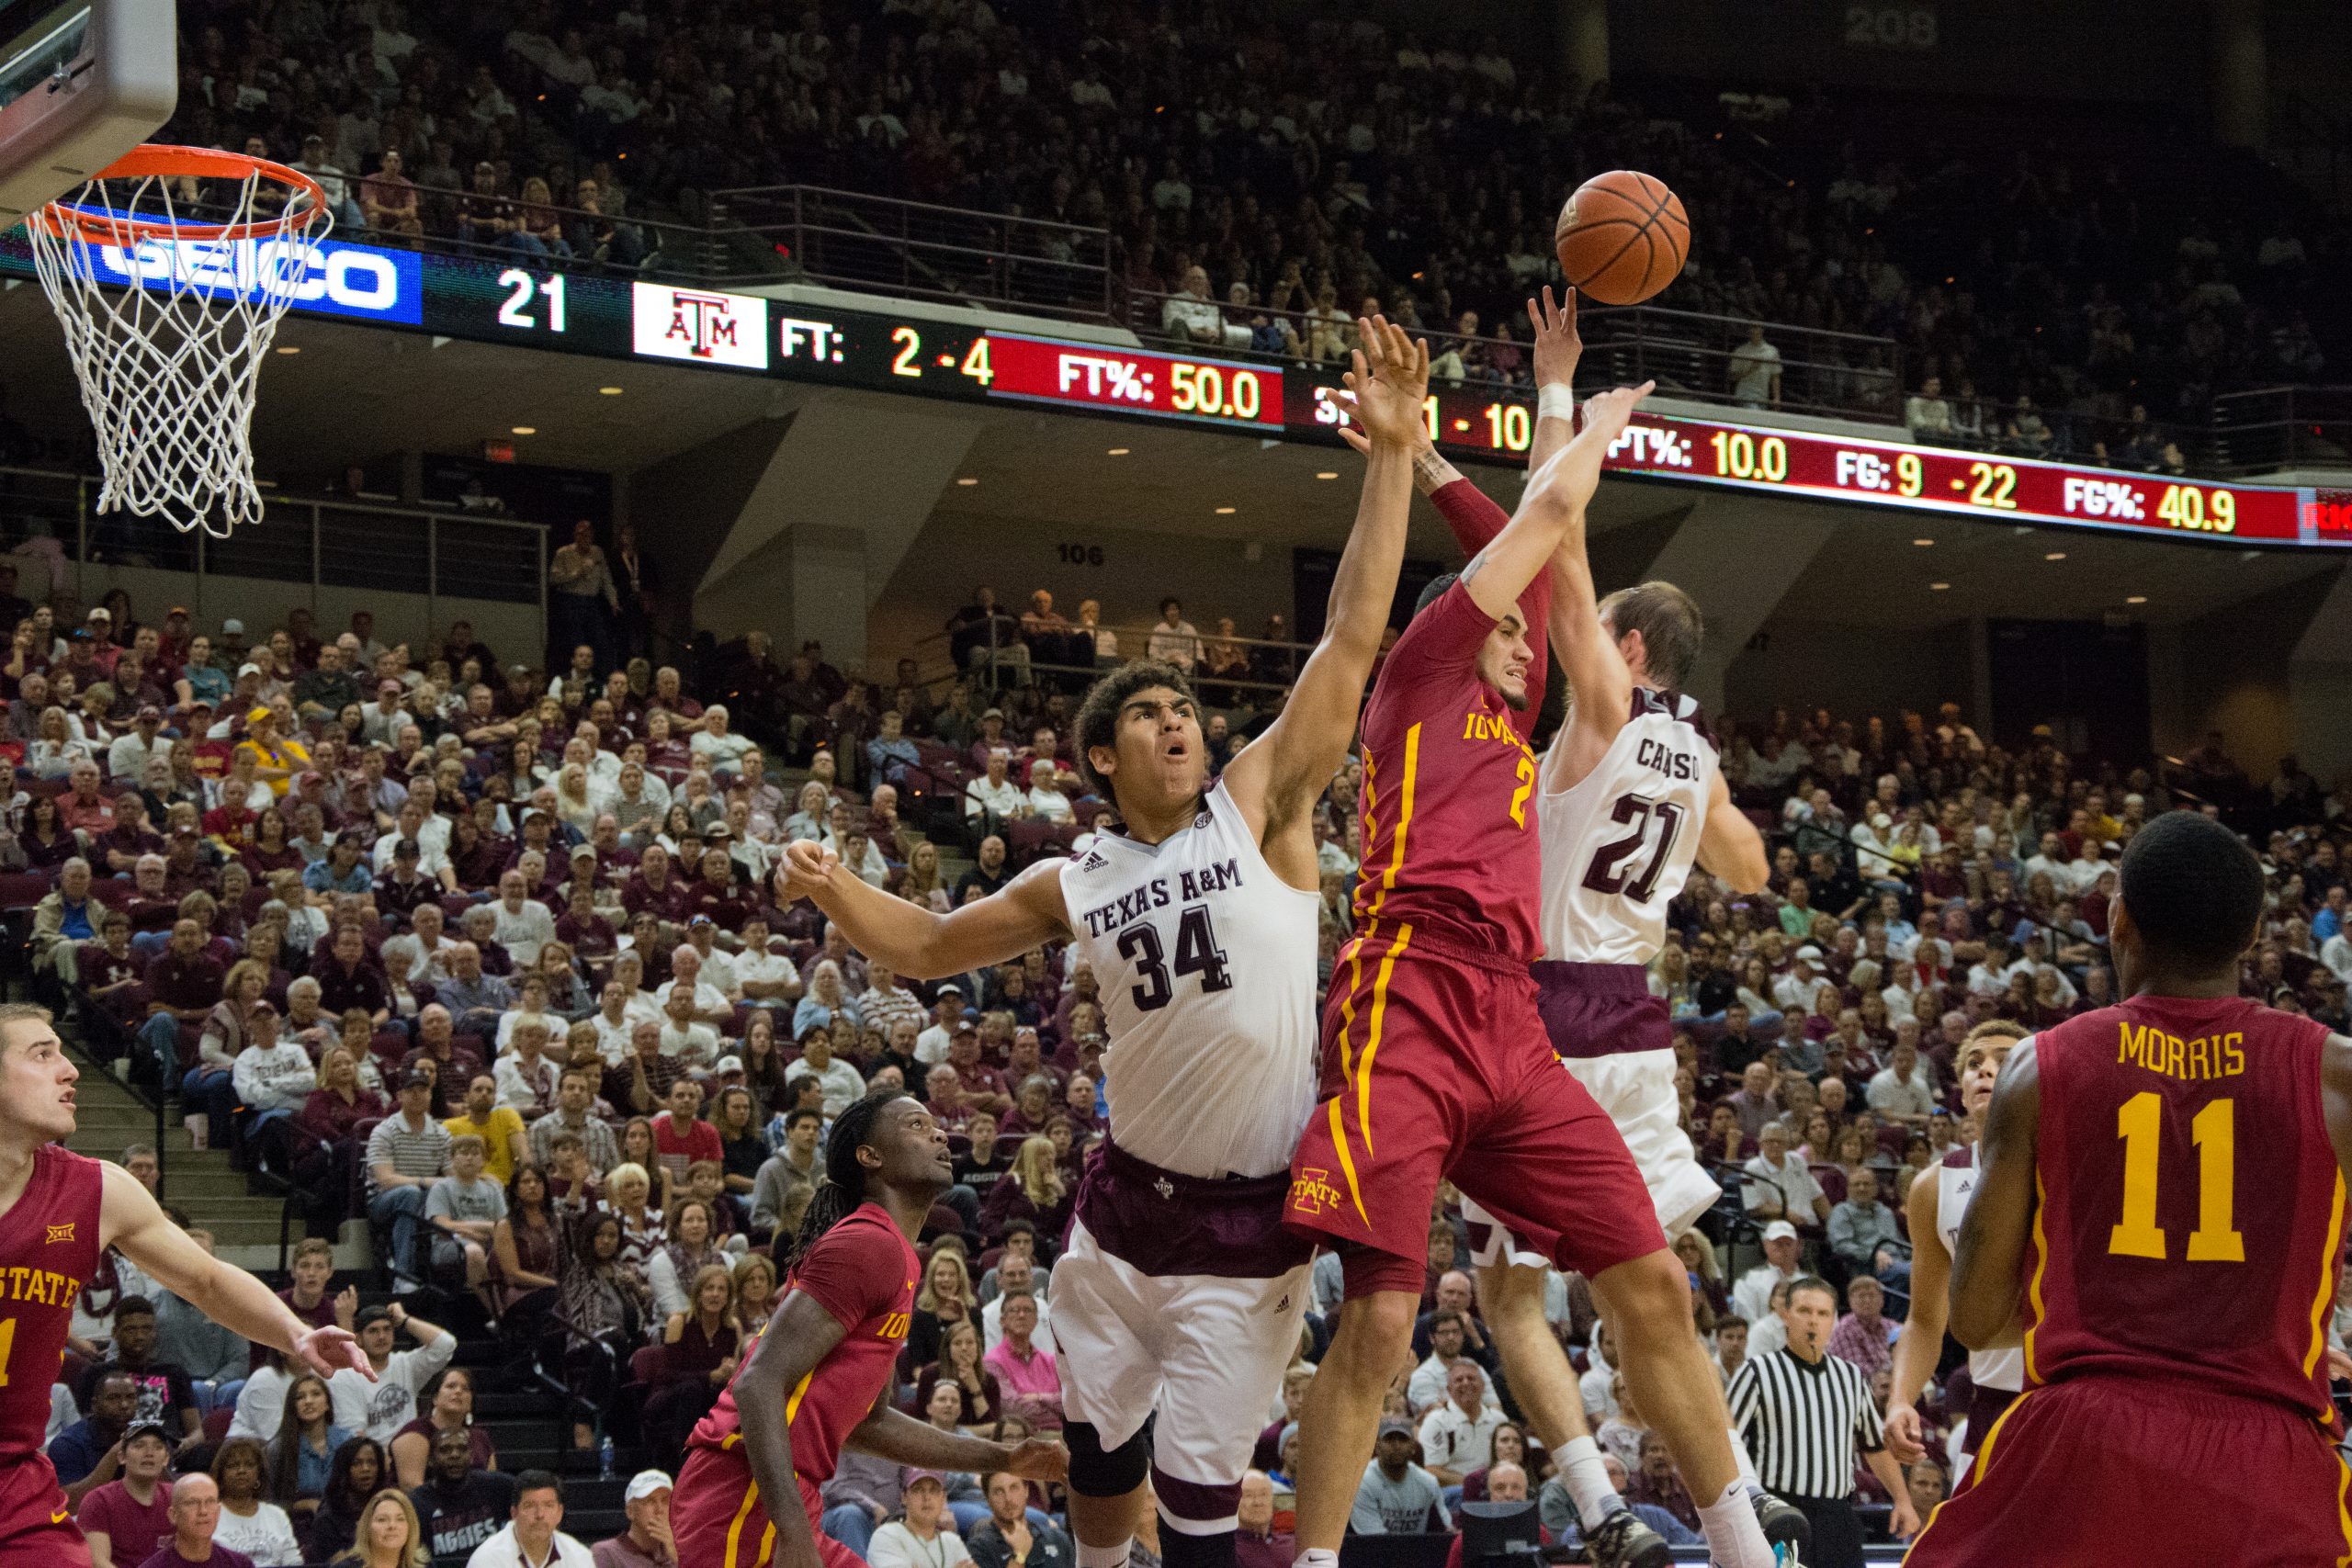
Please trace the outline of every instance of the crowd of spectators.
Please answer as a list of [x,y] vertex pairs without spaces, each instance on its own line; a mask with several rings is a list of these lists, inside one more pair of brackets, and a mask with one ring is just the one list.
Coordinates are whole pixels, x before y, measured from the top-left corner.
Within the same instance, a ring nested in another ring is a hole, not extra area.
[[1442,378],[1527,381],[1520,302],[1555,272],[1552,231],[1568,171],[1638,167],[1668,180],[1696,217],[1689,271],[1663,303],[1683,311],[1892,339],[1902,359],[1863,345],[1811,351],[1839,364],[1835,399],[1943,439],[2098,456],[2160,467],[2166,426],[2202,423],[2214,392],[2313,381],[2346,352],[2340,304],[2322,283],[2346,254],[2345,227],[2265,167],[2177,140],[2154,156],[2109,152],[2046,108],[2047,130],[2020,139],[2014,114],[1972,135],[1959,115],[1921,126],[1869,102],[1709,96],[1671,83],[1585,85],[1489,36],[1399,33],[1369,16],[1289,17],[1227,0],[1202,0],[1183,16],[1090,0],[825,0],[791,13],[741,3],[474,7],[449,0],[192,2],[182,9],[183,91],[169,139],[266,152],[319,176],[345,224],[398,243],[424,235],[477,249],[635,267],[660,247],[659,232],[623,215],[652,209],[696,217],[707,191],[794,182],[1104,230],[1107,253],[1063,230],[1020,231],[1052,259],[1107,269],[1149,330],[1297,357],[1344,360],[1354,317],[1378,308],[1409,327],[1461,335],[1439,345]]
[[[941,909],[1003,885],[1015,854],[1070,843],[1096,820],[1069,764],[1071,690],[1119,639],[1037,599],[1013,617],[983,591],[955,619],[964,672],[922,682],[901,663],[881,724],[858,723],[873,692],[805,647],[769,691],[763,638],[725,651],[702,680],[582,651],[564,671],[504,663],[461,622],[423,651],[379,644],[367,616],[331,635],[299,613],[254,641],[235,619],[202,631],[176,606],[150,626],[121,595],[77,620],[70,601],[18,608],[1,746],[21,764],[1,857],[12,907],[29,909],[35,988],[67,1006],[83,1044],[255,1171],[288,1178],[321,1237],[364,1215],[398,1303],[357,1311],[322,1239],[298,1249],[288,1299],[302,1314],[355,1322],[380,1381],[320,1385],[225,1343],[124,1265],[85,1300],[80,1369],[59,1390],[61,1469],[124,1484],[158,1530],[168,1503],[130,1429],[153,1416],[176,1462],[217,1481],[223,1529],[339,1554],[377,1476],[406,1487],[440,1550],[473,1551],[518,1506],[470,1415],[473,1374],[449,1363],[458,1335],[493,1335],[567,1384],[573,1446],[611,1438],[669,1466],[777,1295],[775,1242],[792,1235],[815,1188],[828,1120],[873,1086],[906,1086],[952,1131],[957,1179],[923,1226],[924,1271],[899,1374],[907,1409],[939,1424],[1011,1435],[1058,1427],[1051,1278],[1085,1154],[1101,1134],[1103,1014],[1095,976],[1051,945],[994,968],[918,984],[858,953],[806,905],[776,908],[768,868],[786,841],[817,840],[895,894]],[[1909,1283],[1901,1197],[1918,1172],[1973,1134],[1952,1084],[1953,1046],[1988,1019],[2037,1028],[2113,997],[2103,945],[2120,847],[2155,812],[2219,811],[2263,849],[2274,889],[2246,994],[2346,1026],[2348,789],[2329,794],[2290,758],[2256,785],[2212,742],[2163,770],[1988,743],[1951,705],[1889,722],[1783,714],[1722,727],[1725,777],[1773,845],[1770,887],[1742,898],[1693,874],[1652,976],[1674,1019],[1684,1119],[1727,1188],[1703,1232],[1681,1238],[1695,1318],[1725,1376],[1783,1339],[1786,1285],[1815,1271],[1844,1292],[1831,1350],[1883,1379]],[[1455,1209],[1432,1214],[1420,1361],[1396,1382],[1356,1509],[1360,1531],[1444,1526],[1462,1499],[1535,1497],[1548,1532],[1573,1541],[1575,1517],[1515,1409],[1478,1318]],[[1009,1478],[912,1475],[853,1457],[825,1499],[839,1540],[928,1558],[943,1531],[989,1564],[1057,1540],[1057,1498]],[[1679,1531],[1696,1522],[1664,1450],[1627,1404],[1584,1281],[1558,1276],[1548,1304],[1629,1496]],[[1232,686],[1208,727],[1221,759],[1278,705],[1283,645],[1219,648],[1170,600],[1142,642]],[[1327,1258],[1280,1410],[1270,1410],[1244,1511],[1267,1552],[1288,1518],[1296,1417],[1340,1289]],[[1351,763],[1319,807],[1324,971],[1349,919],[1361,782]],[[1945,1472],[1931,1461],[1907,1478],[1922,1513]],[[225,1441],[207,1441],[201,1409],[235,1408]],[[1951,1384],[1921,1407],[1943,1432]]]

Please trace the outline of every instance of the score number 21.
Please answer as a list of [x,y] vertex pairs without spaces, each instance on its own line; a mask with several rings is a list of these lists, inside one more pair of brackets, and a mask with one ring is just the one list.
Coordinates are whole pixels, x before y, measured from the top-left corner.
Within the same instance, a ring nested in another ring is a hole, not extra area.
[[565,276],[557,272],[539,278],[521,268],[508,268],[498,276],[497,284],[510,292],[497,312],[498,324],[523,330],[536,330],[543,323],[530,312],[535,295],[546,300],[545,328],[560,335],[567,330]]

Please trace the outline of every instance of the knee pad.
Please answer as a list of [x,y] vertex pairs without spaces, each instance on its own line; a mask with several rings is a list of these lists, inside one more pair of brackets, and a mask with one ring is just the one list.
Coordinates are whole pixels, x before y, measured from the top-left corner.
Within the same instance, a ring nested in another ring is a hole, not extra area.
[[1149,1465],[1149,1448],[1146,1433],[1140,1430],[1117,1448],[1106,1450],[1102,1447],[1097,1430],[1091,1423],[1074,1421],[1066,1424],[1064,1435],[1069,1452],[1069,1485],[1079,1495],[1092,1497],[1124,1496],[1143,1483]]

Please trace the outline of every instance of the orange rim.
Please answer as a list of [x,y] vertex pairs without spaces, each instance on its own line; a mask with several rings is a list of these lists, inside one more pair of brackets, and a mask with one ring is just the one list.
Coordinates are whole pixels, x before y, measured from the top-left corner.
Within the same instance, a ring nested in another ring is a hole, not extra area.
[[93,182],[187,175],[243,181],[256,173],[308,199],[305,205],[270,219],[229,224],[188,222],[94,210],[59,199],[28,213],[27,220],[61,238],[74,232],[91,243],[126,247],[150,238],[201,242],[232,242],[306,229],[324,209],[325,194],[314,177],[276,161],[213,149],[162,144],[138,146],[93,177]]

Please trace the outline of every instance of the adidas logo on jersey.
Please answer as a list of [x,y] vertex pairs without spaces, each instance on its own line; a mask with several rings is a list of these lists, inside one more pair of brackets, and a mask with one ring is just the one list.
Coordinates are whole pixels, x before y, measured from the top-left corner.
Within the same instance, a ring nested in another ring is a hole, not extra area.
[[1107,860],[1097,851],[1090,850],[1080,867],[1081,873],[1095,871],[1108,863]]

